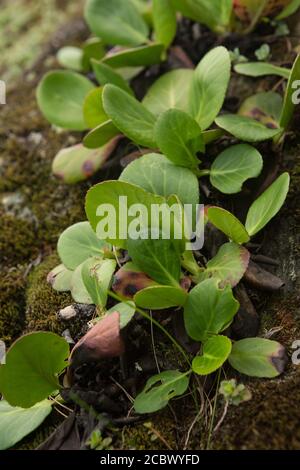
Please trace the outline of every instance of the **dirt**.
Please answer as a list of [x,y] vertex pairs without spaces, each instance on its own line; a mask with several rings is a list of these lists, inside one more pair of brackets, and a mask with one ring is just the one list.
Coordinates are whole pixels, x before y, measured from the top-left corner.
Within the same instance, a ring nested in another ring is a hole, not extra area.
[[[55,130],[43,119],[36,105],[35,87],[44,72],[57,66],[54,52],[63,45],[80,43],[88,35],[83,22],[76,16],[56,32],[43,49],[37,62],[10,87],[6,106],[0,107],[0,218],[0,337],[8,345],[23,332],[45,329],[61,334],[67,327],[75,339],[82,334],[88,317],[72,325],[57,320],[57,311],[73,303],[69,295],[55,293],[46,282],[46,274],[59,262],[55,250],[58,236],[67,226],[84,219],[84,199],[87,189],[100,179],[107,178],[108,172],[101,172],[89,181],[73,186],[64,185],[51,176],[51,162],[57,151],[80,140],[80,136]],[[269,294],[247,289],[260,318],[260,335],[267,335],[283,343],[291,354],[292,341],[300,338],[299,286],[299,205],[300,135],[297,130],[298,115],[292,131],[277,161],[269,143],[259,146],[265,156],[265,172],[256,182],[245,186],[243,193],[235,198],[226,198],[211,188],[210,201],[224,205],[243,217],[246,205],[256,196],[267,173],[277,165],[279,171],[288,170],[292,176],[292,187],[285,207],[263,234],[254,240],[258,245],[252,253],[266,255],[279,261],[278,268],[266,266],[285,281],[285,286],[279,293]],[[211,448],[216,449],[300,449],[298,400],[300,392],[300,368],[292,365],[290,360],[287,370],[279,379],[269,380],[248,379],[235,373],[228,367],[226,374],[246,384],[252,392],[252,400],[237,407],[231,406],[220,429],[212,438]],[[156,360],[161,368],[180,368],[180,359],[161,334],[155,331],[152,339],[147,324],[139,318],[126,334],[128,347],[125,365],[113,360],[110,368],[105,364],[84,367],[79,371],[74,389],[85,402],[100,412],[107,411],[114,416],[126,416],[132,404],[122,389],[134,396],[148,377],[157,371]],[[147,417],[150,427],[141,423],[127,424],[107,433],[113,438],[113,447],[117,449],[183,449],[188,432],[199,410],[201,401],[194,389],[193,395],[173,402],[172,406],[160,413]],[[298,42],[294,39],[262,37],[260,30],[250,37],[229,36],[221,40],[204,29],[185,20],[181,24],[175,43],[181,46],[195,65],[213,45],[223,44],[230,48],[239,47],[242,53],[253,59],[254,50],[268,40],[272,48],[273,57],[281,65],[291,65],[293,57],[290,45]],[[279,79],[273,78],[255,80],[234,76],[225,107],[230,111],[236,111],[242,100],[257,90],[266,90],[278,85]],[[192,426],[187,447],[193,449],[207,448],[210,400],[215,396],[215,377],[209,377],[204,385],[208,396],[203,417]],[[152,67],[134,80],[134,87],[139,97],[143,96],[148,86],[165,71],[182,65],[173,50],[167,63]],[[55,415],[54,421],[47,422],[46,426],[23,442],[24,448],[34,447],[43,441],[60,419]],[[114,156],[129,153],[135,148],[125,142],[117,150]],[[172,331],[176,331],[171,320],[174,311],[160,319]],[[215,423],[221,416],[224,404],[219,398]],[[207,161],[221,151],[212,145]],[[117,165],[111,171],[116,177],[121,167]]]

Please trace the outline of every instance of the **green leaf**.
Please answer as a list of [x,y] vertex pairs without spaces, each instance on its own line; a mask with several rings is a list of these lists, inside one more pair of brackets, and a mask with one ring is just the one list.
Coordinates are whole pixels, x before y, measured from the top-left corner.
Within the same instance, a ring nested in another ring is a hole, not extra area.
[[102,166],[109,156],[115,144],[112,142],[103,147],[93,150],[85,148],[81,143],[74,146],[63,149],[56,155],[52,163],[52,173],[66,184],[73,184],[85,180],[98,171]]
[[57,54],[57,59],[60,65],[68,69],[74,70],[80,72],[83,70],[83,51],[81,48],[69,46],[67,46],[60,49]]
[[171,0],[153,0],[152,12],[153,18],[153,22],[156,41],[163,44],[167,49],[175,38],[177,26],[176,16],[176,12],[172,5]]
[[116,261],[111,259],[104,259],[90,258],[83,263],[81,270],[82,279],[85,287],[89,294],[92,300],[95,305],[103,308],[106,306],[107,298],[107,293],[112,281],[112,277],[114,273],[116,266]]
[[104,87],[103,98],[104,109],[111,119],[114,125],[122,132],[136,143],[146,147],[155,148],[156,144],[154,140],[154,130],[155,118],[141,103],[124,91],[113,85],[107,85]]
[[101,39],[93,37],[86,40],[83,45],[83,64],[84,70],[90,70],[91,66],[91,60],[94,59],[100,60],[104,57],[106,52],[104,43]]
[[[181,268],[180,255],[176,250],[171,240],[159,238],[160,239],[154,239],[150,238],[155,233],[154,229],[144,229],[149,238],[142,238],[134,240],[129,237],[127,244],[128,248],[128,252],[134,263],[138,267],[155,281],[163,285],[169,286],[179,287],[179,280],[181,272]],[[162,236],[161,232],[158,236]]]
[[73,272],[70,285],[70,289],[73,300],[77,303],[90,305],[94,303],[89,293],[84,284],[82,276],[82,267],[84,263],[83,263],[76,267],[76,268]]
[[226,135],[226,133],[224,130],[220,129],[212,129],[210,130],[209,130],[202,132],[202,135],[205,145],[207,145],[213,142]]
[[149,379],[144,389],[136,398],[134,402],[134,408],[137,413],[151,413],[159,410],[165,407],[172,398],[184,394],[188,387],[189,383],[189,379],[186,374],[183,374],[178,371],[166,371],[154,376]]
[[245,63],[242,63],[235,65],[234,69],[237,73],[248,76],[255,77],[260,77],[268,75],[274,75],[282,77],[288,79],[290,75],[291,71],[289,69],[273,65],[273,64],[265,62],[249,62]]
[[276,18],[276,20],[282,20],[288,17],[297,11],[300,6],[300,0],[291,0],[290,2]]
[[120,329],[121,329],[125,328],[132,319],[134,317],[135,311],[135,306],[134,302],[122,302],[115,305],[109,309],[106,313],[106,315],[112,314],[113,313],[117,311],[119,313],[120,317]]
[[181,168],[173,164],[163,155],[151,153],[144,156],[133,161],[124,169],[119,178],[120,181],[124,181],[141,187],[145,190],[152,193],[163,196],[167,198],[175,193],[183,204],[192,204],[194,205],[199,203],[199,187],[197,177],[191,171],[186,168]]
[[182,306],[184,305],[187,299],[187,293],[182,289],[178,287],[166,286],[152,286],[139,291],[134,297],[134,301],[137,306],[144,308],[153,310],[157,310],[166,309],[171,307]]
[[54,71],[46,74],[38,85],[37,92],[37,99],[39,107],[43,114],[50,123],[62,128],[77,131],[81,131],[87,128],[83,115],[83,107],[84,101],[88,93],[95,87],[88,79],[77,73],[69,71]]
[[102,147],[119,134],[120,132],[114,125],[110,119],[98,126],[92,130],[84,137],[83,142],[84,146],[89,149],[97,149]]
[[97,61],[94,58],[91,62],[94,73],[96,78],[99,83],[103,86],[109,83],[119,87],[133,96],[133,91],[127,82],[118,72],[108,65],[102,62]]
[[57,250],[61,260],[66,268],[73,270],[90,257],[97,256],[102,258],[104,250],[109,249],[109,246],[103,241],[98,239],[88,221],[77,223],[69,227],[60,235],[57,246]]
[[208,218],[211,223],[225,234],[231,240],[236,243],[241,244],[246,243],[251,239],[245,227],[234,215],[222,208],[212,206],[208,208],[207,213]]
[[265,140],[271,139],[281,132],[281,129],[271,129],[265,126],[259,122],[253,119],[246,117],[233,114],[228,114],[218,117],[215,121],[217,125],[231,134],[238,139],[243,140],[247,142],[257,142]]
[[204,144],[200,128],[196,121],[190,116],[184,112],[176,109],[171,109],[163,113],[158,119],[154,129],[155,139],[159,147],[166,157],[170,159],[176,165],[194,169],[197,168],[200,163],[196,156],[197,151],[204,151]]
[[278,376],[283,372],[286,361],[285,351],[283,347],[280,343],[266,339],[260,338],[248,338],[235,342],[233,345],[231,354],[229,357],[229,361],[232,367],[242,373],[252,377],[271,378]]
[[232,12],[232,0],[172,0],[174,7],[184,15],[196,21],[201,24],[205,24],[211,29],[217,32],[223,32],[228,31]]
[[239,110],[238,115],[244,116],[255,119],[270,128],[278,128],[278,124],[280,117],[282,109],[283,103],[282,97],[277,93],[271,91],[269,92],[262,92],[254,95],[245,100]]
[[115,0],[88,0],[85,7],[85,18],[89,27],[94,34],[104,40],[107,44],[131,46],[137,46],[146,42],[149,32],[147,25],[131,1]]
[[215,48],[208,52],[200,62],[195,70],[190,95],[190,107],[192,115],[198,123],[202,130],[207,129],[214,121],[221,109],[224,101],[230,78],[231,62],[229,53],[226,48],[221,46]]
[[221,290],[218,286],[219,281],[216,279],[207,279],[199,284],[190,291],[184,310],[184,319],[186,331],[191,338],[197,341],[204,341],[212,335],[217,334],[226,329],[233,319],[239,308],[239,303],[233,296],[231,288],[228,285]]
[[39,426],[52,411],[52,406],[50,400],[44,400],[36,404],[30,408],[13,407],[6,400],[0,400],[0,450],[4,450],[11,447],[33,431]]
[[153,43],[145,46],[141,46],[136,48],[120,50],[113,53],[109,52],[103,60],[103,62],[111,67],[115,68],[134,67],[138,67],[142,66],[145,67],[157,64],[161,62],[162,55],[164,50],[164,45],[160,44]]
[[280,210],[284,203],[289,190],[289,186],[290,178],[288,173],[283,173],[280,177],[276,179],[268,189],[258,197],[251,206],[248,212],[245,226],[250,236],[254,235],[267,225],[267,224]]
[[99,87],[92,90],[86,97],[83,106],[83,110],[84,118],[86,123],[89,128],[93,128],[105,122],[109,119],[103,108],[102,99],[103,87]]
[[261,154],[252,146],[245,144],[239,144],[228,148],[220,154],[212,164],[210,172],[210,181],[212,185],[225,194],[232,194],[240,192],[245,181],[251,178],[257,177],[261,172],[263,165],[263,160]]
[[67,360],[69,353],[69,345],[63,338],[53,333],[47,332],[34,332],[23,336],[16,341],[9,349],[6,356],[6,364],[0,366],[0,391],[10,405],[28,408],[43,400],[59,388],[58,375],[65,369]]
[[60,264],[51,271],[49,273],[47,277],[47,282],[50,283],[53,289],[59,292],[66,292],[70,290],[71,286],[71,280],[73,272],[72,271],[67,269],[63,264]]
[[219,286],[223,287],[227,285],[234,287],[239,283],[247,269],[249,264],[250,254],[247,249],[230,241],[221,246],[216,256],[209,261],[206,266],[206,269],[199,274],[197,278],[199,282],[212,277],[220,282]]
[[231,340],[224,336],[213,336],[206,341],[203,346],[203,355],[195,357],[192,363],[192,368],[195,373],[199,375],[207,375],[212,373],[219,369],[224,363],[228,358],[231,352],[232,346]]
[[284,102],[280,119],[280,125],[282,129],[287,129],[291,121],[297,104],[293,98],[297,85],[295,89],[295,84],[297,81],[299,86],[300,74],[300,53],[294,62],[293,66],[287,86],[286,93],[285,92]]
[[[131,226],[131,222],[135,222],[138,217],[141,227],[148,228],[150,225],[151,206],[156,205],[161,205],[167,202],[165,198],[150,193],[137,186],[121,181],[106,181],[93,186],[88,192],[86,198],[86,213],[92,227],[98,234],[102,238],[121,248],[127,248],[128,231]],[[108,232],[104,238],[107,225],[110,218],[105,213],[100,214],[98,209],[107,204],[112,205],[115,211],[115,221],[112,217],[113,226],[117,228],[113,233]],[[141,204],[145,207],[149,216],[144,218],[142,213],[140,218],[136,213],[133,215],[128,215],[128,209],[135,204]],[[161,227],[161,220],[152,221],[152,228]],[[165,216],[169,214],[167,209]]]
[[189,109],[189,95],[194,71],[190,69],[177,69],[163,75],[150,86],[143,100],[143,103],[146,108],[156,116],[158,116],[169,109],[174,108],[187,112]]

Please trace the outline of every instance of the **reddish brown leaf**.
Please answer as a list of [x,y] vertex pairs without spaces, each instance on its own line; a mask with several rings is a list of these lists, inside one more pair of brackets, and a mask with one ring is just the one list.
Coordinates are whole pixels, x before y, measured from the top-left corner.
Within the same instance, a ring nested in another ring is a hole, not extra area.
[[132,299],[137,292],[141,290],[151,286],[156,285],[156,283],[144,273],[140,271],[135,267],[133,263],[129,262],[117,271],[113,279],[112,290],[123,298],[128,299]]
[[120,333],[120,314],[116,311],[105,317],[89,330],[86,334],[75,346],[72,351],[70,358],[71,366],[74,368],[84,363],[92,362],[100,360],[103,358],[110,358],[119,356],[124,353],[124,342]]
[[244,280],[252,286],[258,289],[262,290],[271,291],[275,291],[279,289],[284,286],[284,282],[281,279],[269,272],[260,267],[259,265],[250,260],[248,268],[244,276]]

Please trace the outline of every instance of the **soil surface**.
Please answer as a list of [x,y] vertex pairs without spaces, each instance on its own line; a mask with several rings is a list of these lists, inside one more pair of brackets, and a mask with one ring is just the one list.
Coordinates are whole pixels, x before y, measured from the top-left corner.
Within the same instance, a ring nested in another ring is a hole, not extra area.
[[[35,96],[36,85],[46,71],[58,67],[54,54],[61,46],[78,44],[87,37],[88,32],[77,11],[67,11],[67,2],[51,2],[66,5],[62,25],[45,44],[48,29],[34,41],[41,51],[38,60],[10,84],[6,106],[0,107],[0,336],[8,345],[23,332],[43,329],[61,333],[67,329],[75,340],[82,335],[87,322],[93,314],[92,308],[82,307],[75,323],[63,322],[57,319],[57,311],[73,303],[69,294],[57,294],[46,282],[47,273],[57,264],[56,243],[59,235],[69,225],[85,219],[84,200],[87,189],[98,181],[117,176],[122,166],[120,159],[136,149],[125,141],[121,142],[113,157],[118,164],[99,173],[86,182],[72,186],[63,184],[51,175],[51,162],[57,151],[80,140],[80,135],[55,130],[42,117],[37,107]],[[77,371],[74,384],[64,397],[74,405],[74,393],[77,413],[76,423],[69,419],[71,447],[84,445],[84,440],[95,424],[95,418],[88,414],[82,402],[111,417],[114,426],[107,427],[105,420],[99,424],[112,439],[112,448],[119,449],[206,449],[208,445],[212,403],[215,396],[216,377],[208,377],[204,384],[195,382],[186,398],[173,401],[171,406],[157,414],[142,419],[127,416],[132,406],[130,400],[157,369],[180,368],[181,360],[162,336],[138,317],[136,322],[126,333],[127,350],[125,360],[83,367]],[[265,171],[259,179],[245,186],[242,193],[233,198],[224,197],[205,182],[206,202],[219,203],[233,211],[243,219],[248,206],[262,190],[266,178],[270,182],[285,169],[292,175],[292,186],[286,205],[265,231],[254,240],[250,250],[255,257],[265,255],[277,261],[274,265],[260,265],[281,278],[286,283],[280,291],[272,294],[245,286],[260,319],[259,335],[280,341],[291,355],[293,342],[300,338],[299,223],[300,147],[299,110],[281,151],[274,152],[270,143],[258,146],[265,158]],[[293,366],[290,358],[284,375],[274,380],[256,380],[241,376],[228,367],[225,372],[228,378],[235,378],[248,386],[252,393],[252,400],[237,407],[231,406],[219,430],[210,437],[210,449],[300,449],[300,433],[299,428],[300,366]],[[264,27],[247,37],[230,36],[223,38],[216,37],[205,29],[186,20],[182,21],[174,45],[181,48],[181,55],[174,47],[167,62],[150,68],[132,82],[138,96],[142,97],[149,85],[164,72],[173,68],[196,64],[211,47],[222,43],[230,49],[239,47],[241,53],[253,60],[256,48],[267,41],[272,49],[272,61],[290,67],[295,56],[293,48],[299,44],[297,21],[293,19],[290,37],[276,37]],[[273,77],[256,80],[234,75],[224,108],[235,112],[243,100],[254,92],[273,89],[282,90],[283,81]],[[55,413],[41,429],[24,440],[18,448],[33,448],[40,444],[63,419]],[[156,317],[182,342],[187,341],[182,332],[181,311]],[[222,416],[224,404],[218,397],[214,426]],[[9,73],[11,66],[8,54],[0,68],[1,73]],[[209,149],[208,162],[221,151],[213,144]],[[48,446],[58,447],[64,444],[57,439]],[[230,143],[227,139],[220,145],[225,148]],[[189,57],[182,62],[182,50]],[[75,427],[82,439],[75,438]],[[201,405],[204,410],[197,420]],[[20,68],[24,62],[15,60]],[[205,390],[205,397],[197,391]]]

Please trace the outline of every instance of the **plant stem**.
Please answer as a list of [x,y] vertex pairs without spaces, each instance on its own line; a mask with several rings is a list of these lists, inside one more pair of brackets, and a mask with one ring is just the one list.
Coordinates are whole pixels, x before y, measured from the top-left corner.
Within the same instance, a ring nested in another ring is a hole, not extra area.
[[[152,323],[164,333],[182,355],[189,366],[191,366],[191,363],[187,354],[181,346],[169,332],[156,320],[150,315],[139,307],[135,306],[135,310],[142,316]],[[108,293],[111,297],[120,302],[126,303],[127,305],[131,306],[130,302],[123,299],[112,291],[108,291]]]
[[210,423],[209,430],[207,445],[207,450],[210,450],[211,440],[213,432],[213,427],[216,410],[218,393],[219,389],[220,380],[221,374],[221,367],[218,372],[217,381],[216,394],[215,394],[213,410]]

